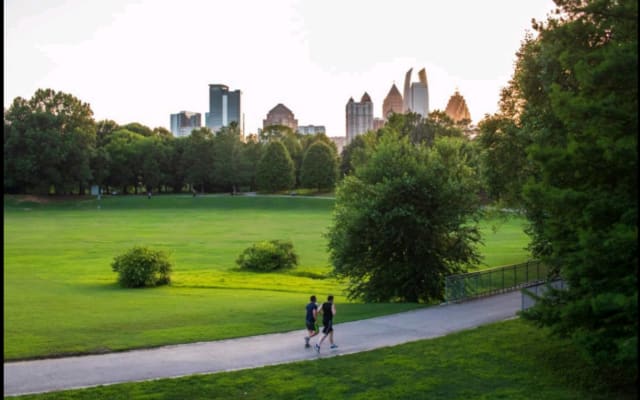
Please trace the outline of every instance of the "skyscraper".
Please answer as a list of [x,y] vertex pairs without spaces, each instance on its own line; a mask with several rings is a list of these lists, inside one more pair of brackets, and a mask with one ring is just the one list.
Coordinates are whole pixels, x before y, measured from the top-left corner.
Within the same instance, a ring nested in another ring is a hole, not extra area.
[[346,106],[346,138],[347,144],[351,142],[356,135],[359,135],[373,129],[373,104],[368,94],[365,92],[362,97],[360,102],[355,102],[351,97]]
[[221,128],[228,125],[232,122],[236,122],[242,135],[243,133],[243,125],[241,107],[241,90],[229,91],[228,86],[220,84],[209,84],[209,112],[205,113],[206,126],[216,133]]
[[403,99],[398,89],[394,83],[388,93],[383,102],[382,117],[386,121],[391,113],[403,113]]
[[181,137],[190,135],[192,130],[201,127],[201,114],[199,113],[184,111],[182,111],[176,114],[171,114],[170,119],[170,125],[172,134],[176,137]]
[[445,112],[454,122],[458,122],[465,119],[471,121],[471,117],[465,100],[463,96],[459,93],[457,87],[454,95],[452,95],[448,102]]
[[411,83],[411,76],[412,68],[406,72],[404,87],[403,112],[414,112],[426,117],[429,115],[429,101],[428,86],[426,74],[426,70],[423,68],[418,72],[419,78],[419,82],[415,82]]

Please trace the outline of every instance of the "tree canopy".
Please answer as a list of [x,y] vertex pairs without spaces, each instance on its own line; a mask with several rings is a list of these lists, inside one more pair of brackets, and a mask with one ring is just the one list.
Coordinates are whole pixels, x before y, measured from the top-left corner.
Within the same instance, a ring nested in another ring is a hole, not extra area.
[[533,253],[552,265],[569,286],[567,290],[549,290],[536,306],[524,313],[524,317],[572,339],[593,363],[637,375],[637,341],[638,331],[637,298],[637,213],[638,209],[637,170],[637,2],[632,0],[610,1],[557,0],[558,12],[544,23],[534,22],[538,37],[527,36],[520,49],[513,78],[503,97],[503,109],[511,114],[523,138],[513,140],[519,152],[524,145],[531,170],[526,180],[513,177],[524,184],[522,195],[529,222]]
[[367,301],[429,301],[443,299],[444,276],[465,271],[480,260],[475,245],[481,240],[475,222],[479,208],[475,172],[465,164],[461,139],[443,138],[436,140],[433,146],[412,144],[407,136],[401,136],[399,132],[386,131],[365,162],[359,166],[338,185],[333,221],[328,234],[330,256],[336,275],[348,282],[348,295],[352,298],[361,298]]

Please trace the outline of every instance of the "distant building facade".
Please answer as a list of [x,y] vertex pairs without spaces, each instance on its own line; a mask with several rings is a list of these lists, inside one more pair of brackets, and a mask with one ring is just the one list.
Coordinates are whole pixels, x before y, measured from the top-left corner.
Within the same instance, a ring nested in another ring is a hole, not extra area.
[[267,113],[267,117],[263,121],[263,129],[269,126],[274,125],[279,125],[286,126],[290,128],[295,132],[298,128],[298,122],[293,113],[290,109],[283,105],[284,104],[279,103],[272,109]]
[[373,104],[368,94],[365,92],[360,102],[355,102],[351,97],[346,106],[346,143],[349,144],[356,136],[364,133],[374,128],[373,123],[374,118],[373,115]]
[[346,139],[344,136],[339,136],[337,137],[329,137],[329,138],[336,146],[338,155],[340,155],[345,145]]
[[205,113],[206,126],[214,132],[218,131],[223,127],[228,126],[232,122],[236,122],[242,135],[244,133],[244,129],[242,116],[241,99],[241,90],[230,91],[228,86],[220,84],[209,84],[209,111]]
[[419,71],[419,81],[411,83],[411,75],[413,68],[412,68],[407,71],[405,77],[403,103],[403,113],[412,112],[420,114],[423,117],[428,117],[429,111],[429,101],[428,84],[426,75],[426,71],[424,68]]
[[454,122],[458,122],[463,120],[467,120],[471,123],[471,117],[465,100],[463,96],[456,89],[455,93],[450,98],[446,107],[445,112]]
[[186,111],[182,111],[176,114],[171,114],[170,119],[170,129],[174,137],[180,137],[189,136],[192,130],[196,129],[201,127],[201,113],[190,112]]
[[302,134],[307,135],[312,135],[320,133],[326,134],[326,131],[325,126],[321,125],[316,126],[314,125],[301,125],[300,127],[299,125],[297,131]]
[[386,122],[385,119],[381,118],[374,118],[373,123],[373,130],[377,130],[382,128]]
[[403,113],[404,105],[403,98],[398,89],[394,83],[388,93],[383,102],[382,113],[382,117],[386,122],[389,116],[393,113]]

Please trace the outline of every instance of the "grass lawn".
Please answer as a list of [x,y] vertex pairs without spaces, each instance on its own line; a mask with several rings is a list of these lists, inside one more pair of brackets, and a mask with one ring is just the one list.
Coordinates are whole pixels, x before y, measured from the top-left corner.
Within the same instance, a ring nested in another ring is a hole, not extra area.
[[[347,301],[342,292],[344,285],[326,276],[330,271],[324,233],[330,224],[333,200],[320,198],[254,197],[208,196],[200,197],[166,195],[148,199],[144,196],[105,196],[99,203],[94,199],[55,201],[43,204],[9,196],[4,200],[4,358],[13,359],[100,352],[234,337],[302,329],[303,309],[311,293],[322,299],[331,292],[341,306],[340,323],[422,307],[416,304],[363,304]],[[174,264],[171,286],[151,289],[121,289],[116,284],[116,274],[111,271],[110,261],[136,244],[169,251]],[[264,274],[237,271],[235,260],[241,251],[257,240],[287,239],[292,241],[300,259],[300,266],[291,272]],[[522,220],[515,219],[504,222],[490,220],[483,223],[485,268],[525,261],[527,238],[522,231]],[[496,233],[491,227],[498,224]]]
[[85,399],[255,399],[427,399],[542,399],[546,400],[619,399],[637,399],[637,392],[632,381],[610,381],[605,385],[604,378],[580,361],[577,352],[569,342],[548,336],[546,332],[517,319],[484,326],[434,339],[420,341],[363,353],[240,371],[113,385],[85,389],[17,397],[24,400]]

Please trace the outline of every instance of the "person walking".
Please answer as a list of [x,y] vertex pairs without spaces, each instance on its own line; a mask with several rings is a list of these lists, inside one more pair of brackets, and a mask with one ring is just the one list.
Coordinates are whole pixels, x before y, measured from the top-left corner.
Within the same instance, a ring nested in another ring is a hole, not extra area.
[[335,305],[333,301],[333,295],[329,295],[326,302],[321,305],[319,312],[323,317],[323,331],[324,336],[320,340],[315,346],[316,352],[320,353],[321,346],[325,339],[329,337],[330,344],[330,348],[334,349],[338,347],[334,342],[333,337],[333,318],[336,314],[336,310]]
[[316,325],[317,317],[317,300],[315,295],[312,295],[309,302],[306,307],[306,318],[305,323],[308,334],[305,338],[305,348],[309,348],[310,346],[309,342],[311,337],[313,337],[319,333],[317,329],[317,323]]

